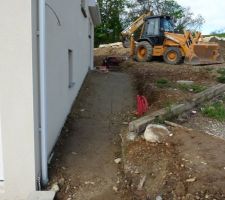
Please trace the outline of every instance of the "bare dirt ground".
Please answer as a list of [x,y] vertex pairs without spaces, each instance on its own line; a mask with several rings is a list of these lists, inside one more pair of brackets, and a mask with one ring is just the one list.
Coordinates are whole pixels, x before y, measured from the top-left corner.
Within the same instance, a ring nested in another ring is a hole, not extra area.
[[[135,84],[137,91],[142,94],[146,96],[149,102],[151,107],[150,111],[154,111],[167,106],[171,104],[181,102],[193,96],[194,92],[189,91],[185,91],[179,88],[177,81],[182,80],[194,81],[194,83],[199,85],[202,87],[208,87],[214,85],[216,82],[217,72],[216,74],[216,70],[222,66],[197,66],[193,67],[185,64],[172,66],[159,61],[155,61],[148,63],[137,63],[133,61],[129,61],[122,64],[130,67],[125,70],[134,75]],[[168,82],[168,84],[162,87],[157,86],[157,81],[160,81],[162,79],[166,79]]]
[[[178,128],[170,128],[172,135],[165,143],[157,144],[147,143],[141,136],[132,142],[126,140],[127,129],[124,131],[123,146],[123,157],[124,181],[119,186],[120,190],[124,190],[127,195],[122,198],[126,199],[132,199],[136,200],[149,199],[181,199],[185,200],[192,199],[225,199],[225,192],[224,188],[225,182],[224,176],[225,172],[225,162],[224,158],[225,146],[225,141],[212,135],[224,137],[224,122],[219,121],[207,118],[200,114],[200,109],[195,115],[189,114],[183,125],[195,129],[191,130]],[[225,65],[190,66],[183,64],[175,66],[168,65],[164,63],[160,59],[147,63],[139,63],[129,60],[121,64],[121,69],[133,77],[133,85],[136,90],[137,94],[142,94],[146,96],[150,104],[150,112],[176,104],[180,103],[193,96],[195,92],[191,90],[185,90],[177,85],[177,81],[181,80],[194,81],[194,84],[206,88],[217,84],[218,75],[217,70],[225,67]],[[165,79],[169,82],[161,87],[156,83],[161,79]],[[114,50],[105,49],[103,53],[113,51],[113,56],[121,56],[120,51],[117,55]],[[102,49],[97,49],[97,58],[101,53]],[[222,50],[223,57],[225,57],[224,51],[224,47],[223,43]],[[140,190],[138,188],[142,181],[143,186]],[[125,54],[123,51],[123,56],[129,54]]]
[[[164,143],[159,144],[155,143],[150,143],[140,138],[133,142],[124,142],[124,166],[125,172],[129,181],[129,193],[132,193],[133,199],[155,199],[160,197],[167,200],[178,199],[188,200],[201,199],[221,200],[225,198],[225,159],[224,155],[225,151],[225,145],[224,141],[219,139],[194,130],[191,131],[183,128],[170,128],[170,132],[174,135]],[[143,177],[147,177],[142,188],[138,190],[138,186]]]
[[[103,200],[113,199],[124,200],[191,200],[200,199],[221,200],[225,199],[225,140],[213,136],[224,136],[224,123],[204,117],[200,114],[200,108],[196,108],[197,114],[186,113],[186,119],[182,121],[183,125],[193,129],[168,127],[171,134],[164,143],[147,143],[140,135],[133,141],[127,141],[128,123],[135,118],[134,114],[135,106],[135,96],[140,93],[146,96],[150,104],[150,112],[182,102],[191,97],[196,92],[192,89],[182,88],[177,84],[178,79],[192,81],[197,85],[197,89],[206,88],[217,84],[218,69],[225,68],[225,65],[191,66],[183,64],[175,66],[167,65],[159,59],[148,63],[139,63],[128,60],[120,64],[120,72],[112,72],[108,73],[92,72],[88,77],[73,108],[65,126],[62,132],[62,136],[55,149],[55,155],[50,168],[51,184],[56,183],[60,186],[60,190],[57,194],[57,199],[61,200],[86,200],[90,199]],[[129,57],[129,49],[111,48],[95,49],[95,66],[101,65],[104,58],[108,56]],[[118,165],[113,161],[117,158],[122,158]],[[159,84],[162,79],[167,79],[166,84]],[[122,139],[122,149],[121,144],[120,135]],[[173,119],[180,123],[178,119]]]

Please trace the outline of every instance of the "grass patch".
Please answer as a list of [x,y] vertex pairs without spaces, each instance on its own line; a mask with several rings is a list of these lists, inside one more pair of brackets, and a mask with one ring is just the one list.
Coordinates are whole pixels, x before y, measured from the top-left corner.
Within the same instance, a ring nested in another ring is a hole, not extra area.
[[217,78],[217,80],[220,84],[221,83],[225,83],[225,68],[220,68],[222,69],[218,69],[217,72],[218,73],[221,75]]
[[202,109],[203,116],[204,115],[208,117],[216,119],[220,121],[224,121],[225,119],[225,107],[223,103],[219,102],[214,102],[216,103],[213,103],[209,105],[204,106]]
[[225,83],[225,75],[223,76],[221,76],[217,78],[217,81],[220,83]]
[[204,69],[209,72],[213,71],[214,68],[212,67],[208,67]]
[[156,83],[157,87],[162,88],[166,88],[171,86],[170,81],[168,79],[162,78],[156,81]]
[[225,68],[220,68],[222,69],[218,69],[217,72],[218,73],[222,75],[225,75]]
[[195,84],[187,85],[189,84],[180,84],[178,85],[179,89],[180,89],[184,91],[192,92],[197,93],[204,91],[206,88],[206,87],[201,85]]
[[174,103],[174,102],[170,100],[166,100],[163,104],[163,106],[167,108],[171,108]]

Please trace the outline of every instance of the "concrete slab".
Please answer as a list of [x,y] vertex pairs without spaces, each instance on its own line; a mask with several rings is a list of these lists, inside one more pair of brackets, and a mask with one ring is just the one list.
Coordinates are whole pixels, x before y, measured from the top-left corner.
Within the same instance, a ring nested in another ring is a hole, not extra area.
[[55,194],[55,192],[53,191],[34,191],[36,192],[32,192],[27,199],[28,200],[54,200]]

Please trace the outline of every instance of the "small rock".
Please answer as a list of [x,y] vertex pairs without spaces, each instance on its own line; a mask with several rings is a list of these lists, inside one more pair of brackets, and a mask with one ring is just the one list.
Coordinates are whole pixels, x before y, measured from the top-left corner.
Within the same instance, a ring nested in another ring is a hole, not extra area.
[[63,187],[62,186],[64,185],[65,181],[64,177],[63,179],[62,177],[61,180],[60,178],[58,182],[59,186]]
[[138,134],[134,132],[129,132],[127,135],[127,140],[129,141],[133,141],[137,138]]
[[60,189],[58,185],[58,183],[54,183],[51,188],[51,191],[53,191],[57,193]]
[[197,114],[197,111],[193,110],[192,113],[193,114]]
[[187,178],[186,182],[195,182],[196,181],[196,177],[188,179]]
[[155,142],[162,143],[166,136],[169,136],[170,133],[169,130],[165,127],[161,125],[151,124],[147,126],[145,131],[144,134],[144,139],[149,142]]
[[65,190],[66,195],[67,194],[70,188],[70,184],[69,186],[68,184]]
[[121,163],[122,159],[120,158],[118,158],[113,161],[117,164]]
[[157,200],[162,200],[162,197],[161,196],[157,196],[156,199]]
[[70,197],[68,198],[66,199],[68,200],[72,200],[72,198]]
[[205,197],[207,200],[209,197],[209,195],[206,194]]
[[116,192],[118,192],[118,188],[115,186],[113,186],[113,190]]
[[143,187],[145,183],[147,176],[145,175],[141,178],[140,182],[138,186],[138,190],[142,190]]
[[194,84],[194,81],[184,80],[178,80],[177,83],[179,84],[192,85]]
[[89,181],[85,181],[85,185],[95,185],[95,182]]
[[136,169],[134,173],[136,174],[140,174],[140,172]]
[[128,125],[130,123],[126,122],[121,123],[124,125]]
[[73,152],[72,153],[73,155],[77,155],[79,153]]
[[83,112],[86,110],[84,109],[79,110],[82,112]]

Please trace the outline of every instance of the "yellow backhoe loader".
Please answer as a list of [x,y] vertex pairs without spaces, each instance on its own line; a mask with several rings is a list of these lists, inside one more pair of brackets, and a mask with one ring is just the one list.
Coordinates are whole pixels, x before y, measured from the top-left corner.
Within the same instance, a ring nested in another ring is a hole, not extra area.
[[[123,46],[127,48],[130,47],[131,49],[131,54],[135,59],[136,61],[141,62],[151,61],[153,57],[163,57],[164,61],[169,64],[180,64],[184,60],[185,63],[193,65],[211,64],[222,63],[224,62],[220,54],[220,48],[217,43],[209,42],[203,42],[202,34],[198,32],[194,35],[190,32],[186,31],[182,34],[175,33],[174,28],[174,24],[169,16],[152,16],[148,13],[143,15],[139,18],[126,29],[122,33],[123,42]],[[142,30],[141,35],[138,41],[134,41],[133,34],[137,29],[142,26]]]

